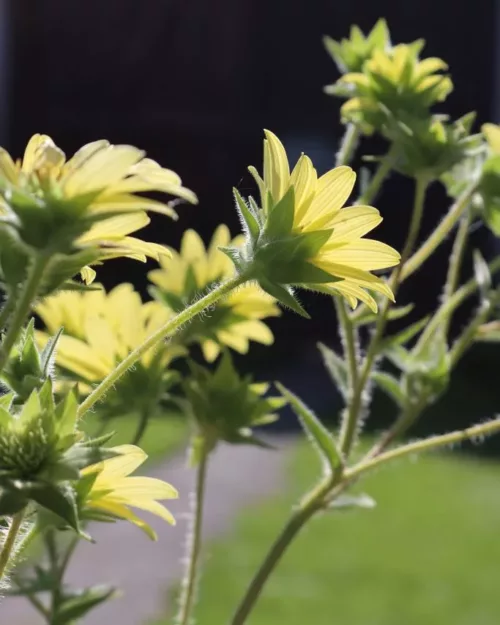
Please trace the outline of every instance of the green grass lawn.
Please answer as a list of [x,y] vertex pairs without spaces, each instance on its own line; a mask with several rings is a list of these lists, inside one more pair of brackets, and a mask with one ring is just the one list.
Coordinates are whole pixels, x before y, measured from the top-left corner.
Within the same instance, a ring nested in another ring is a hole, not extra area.
[[[500,594],[498,584],[500,573],[500,463],[476,460],[456,454],[452,457],[422,457],[418,462],[402,461],[368,476],[362,485],[362,491],[374,497],[378,504],[375,509],[326,514],[312,522],[285,556],[248,623],[255,625],[497,625],[500,621]],[[243,511],[233,533],[224,540],[205,548],[205,562],[196,621],[198,625],[224,625],[262,556],[285,519],[290,506],[311,483],[316,474],[317,462],[308,448],[301,446],[292,456],[287,488],[282,495],[258,507]],[[161,625],[172,622],[168,617]]]
[[[188,425],[186,419],[179,415],[166,413],[152,418],[142,439],[140,445],[149,456],[148,462],[154,462],[166,457],[178,448],[188,437]],[[116,432],[109,444],[114,445],[128,444],[133,440],[137,427],[137,417],[127,416],[122,418],[109,421],[103,433],[110,432]],[[88,434],[93,435],[100,433],[100,423],[94,413],[86,416],[83,428]]]

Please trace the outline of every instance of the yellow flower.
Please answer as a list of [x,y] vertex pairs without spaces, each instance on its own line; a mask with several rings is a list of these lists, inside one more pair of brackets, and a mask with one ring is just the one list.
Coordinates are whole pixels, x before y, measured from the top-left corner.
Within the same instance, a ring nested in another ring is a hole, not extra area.
[[[200,236],[193,230],[187,230],[183,235],[180,252],[170,249],[171,256],[160,257],[161,269],[152,270],[147,276],[157,286],[152,289],[152,294],[174,312],[178,312],[213,285],[233,275],[234,269],[232,262],[219,248],[229,245],[240,245],[243,237],[237,237],[231,241],[231,236],[227,225],[220,225],[215,231],[207,250]],[[202,319],[195,319],[186,328],[181,339],[187,342],[193,341],[200,342],[206,361],[214,361],[219,354],[221,345],[226,345],[241,353],[247,353],[250,339],[269,346],[273,341],[271,330],[260,320],[266,317],[277,316],[280,312],[273,298],[262,291],[257,285],[251,284],[234,291],[213,310]]]
[[90,247],[102,249],[101,259],[123,256],[144,260],[147,255],[157,259],[164,249],[156,244],[143,242],[128,235],[150,223],[145,210],[177,217],[171,205],[139,195],[144,192],[163,192],[196,204],[197,199],[194,193],[182,186],[181,180],[176,173],[145,157],[143,151],[128,145],[111,145],[108,141],[102,140],[85,145],[68,160],[62,151],[49,136],[36,134],[29,141],[22,160],[14,161],[6,150],[0,148],[0,209],[6,221],[16,229],[24,242],[37,249],[47,249],[64,253]]
[[[56,364],[74,379],[84,383],[79,387],[83,391],[89,391],[91,383],[99,382],[107,376],[123,358],[169,320],[171,314],[165,307],[155,302],[142,303],[140,296],[130,284],[125,283],[116,287],[106,294],[105,290],[81,292],[64,291],[44,299],[36,308],[36,312],[44,322],[48,333],[37,331],[37,339],[43,346],[62,326],[65,332],[59,339],[56,354]],[[152,367],[163,371],[172,360],[183,351],[181,347],[171,347],[165,344],[157,349],[151,349],[143,355],[134,372],[134,377],[144,370],[145,376]],[[135,393],[139,395],[137,387]]]
[[356,123],[368,133],[376,129],[381,130],[389,111],[396,119],[401,112],[416,117],[427,117],[429,107],[444,100],[453,89],[453,85],[449,76],[437,73],[448,68],[442,59],[431,57],[420,61],[419,56],[424,44],[423,39],[410,44],[401,44],[387,50],[375,49],[372,58],[365,63],[362,71],[344,74],[335,85],[326,88],[326,92],[350,98],[342,107],[341,112],[344,119]]
[[177,490],[168,483],[158,479],[147,477],[129,476],[147,459],[147,455],[141,448],[131,445],[122,445],[111,449],[117,456],[92,465],[80,471],[82,477],[95,478],[84,502],[84,511],[91,514],[95,513],[115,519],[127,520],[145,531],[150,538],[157,540],[156,533],[147,523],[130,510],[130,506],[146,511],[159,517],[175,526],[175,520],[172,514],[158,501],[168,499],[174,499],[178,497]]
[[[264,152],[264,174],[262,179],[254,168],[249,168],[260,189],[265,222],[259,239],[262,243],[261,251],[256,251],[256,259],[270,257],[272,261],[267,269],[270,282],[301,286],[344,296],[353,308],[360,299],[374,311],[378,308],[375,299],[364,289],[379,292],[392,299],[393,295],[385,281],[369,272],[390,267],[399,264],[400,256],[398,252],[384,243],[362,237],[381,223],[382,218],[378,210],[369,206],[355,206],[342,208],[352,193],[356,177],[351,168],[345,166],[334,168],[319,178],[310,158],[302,154],[291,173],[285,149],[279,139],[271,131],[265,131]],[[283,238],[284,243],[280,250],[279,237]]]

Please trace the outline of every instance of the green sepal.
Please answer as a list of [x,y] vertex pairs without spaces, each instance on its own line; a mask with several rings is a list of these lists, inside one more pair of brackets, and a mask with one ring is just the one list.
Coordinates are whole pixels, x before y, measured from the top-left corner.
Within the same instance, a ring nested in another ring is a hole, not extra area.
[[23,492],[14,488],[10,489],[2,488],[0,491],[0,517],[13,516],[25,508],[28,504],[29,500]]
[[295,210],[295,194],[294,187],[290,186],[284,197],[270,209],[265,226],[264,232],[266,236],[271,239],[277,238],[289,235],[293,226]]
[[81,620],[91,610],[117,595],[116,589],[106,586],[95,586],[84,590],[70,594],[70,596],[66,595],[58,607],[55,618],[51,621],[52,625],[69,625]]
[[384,338],[381,344],[380,349],[383,351],[389,349],[395,345],[405,345],[415,337],[425,328],[429,321],[430,317],[429,315],[415,322],[394,335]]
[[349,384],[347,367],[343,359],[337,355],[333,349],[331,349],[322,343],[318,343],[317,345],[323,359],[323,362],[329,374],[342,396],[346,398],[349,391]]
[[376,371],[373,372],[371,378],[375,381],[382,391],[386,393],[396,404],[397,406],[402,407],[406,405],[406,397],[401,387],[399,380],[386,372]]
[[253,243],[258,239],[260,232],[260,226],[256,216],[251,208],[246,203],[236,188],[233,188],[233,193],[236,203],[236,207],[242,221],[242,224],[244,228],[248,233]]
[[48,510],[64,521],[77,532],[80,532],[79,522],[76,503],[73,488],[63,484],[58,485],[40,482],[34,484],[26,491],[30,499],[34,501],[44,508]]
[[283,285],[275,284],[264,278],[259,278],[259,284],[263,290],[273,297],[286,308],[289,308],[303,317],[307,319],[311,318],[310,316],[300,304],[295,297],[292,289],[293,288],[287,285]]

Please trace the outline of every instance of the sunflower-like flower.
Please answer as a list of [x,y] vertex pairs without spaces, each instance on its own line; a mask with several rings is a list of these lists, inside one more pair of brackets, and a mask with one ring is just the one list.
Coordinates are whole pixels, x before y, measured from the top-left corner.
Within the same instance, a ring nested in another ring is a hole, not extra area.
[[350,37],[342,40],[338,42],[327,36],[323,37],[323,42],[326,49],[332,58],[341,73],[352,72],[361,72],[365,62],[371,58],[375,50],[386,50],[390,45],[390,36],[386,21],[383,19],[379,19],[369,34],[365,36],[358,26],[354,25],[351,28]]
[[378,210],[369,206],[356,206],[342,208],[353,190],[356,176],[350,167],[338,167],[319,177],[309,157],[302,155],[291,173],[285,149],[274,133],[267,131],[264,146],[264,173],[262,179],[253,166],[250,170],[260,189],[261,209],[251,197],[248,205],[235,191],[237,206],[246,225],[247,237],[245,245],[241,248],[225,249],[241,274],[257,280],[263,288],[283,303],[302,314],[306,314],[294,297],[292,286],[298,286],[345,297],[353,308],[360,299],[376,312],[377,304],[367,290],[379,292],[392,299],[393,294],[386,282],[369,272],[398,265],[400,253],[383,243],[362,237],[383,221]]
[[[142,303],[140,296],[130,284],[124,283],[109,291],[62,292],[44,299],[36,308],[36,312],[44,322],[48,332],[37,331],[37,341],[44,346],[59,328],[65,328],[58,341],[55,362],[68,379],[79,382],[79,389],[83,392],[89,392],[92,384],[102,381],[115,367],[124,358],[171,318],[171,313],[158,302]],[[180,345],[174,346],[164,343],[145,352],[133,371],[120,382],[118,391],[109,395],[105,404],[106,414],[120,415],[125,413],[142,412],[145,406],[151,406],[158,401],[172,381],[173,373],[168,371],[168,366],[172,359],[184,352]]]
[[145,192],[158,191],[192,202],[197,202],[195,194],[183,186],[177,174],[144,157],[144,152],[130,145],[111,145],[108,141],[102,140],[85,145],[68,160],[63,152],[49,136],[37,134],[29,140],[22,160],[14,161],[5,149],[0,149],[0,207],[2,228],[16,234],[17,239],[29,249],[67,255],[87,250],[89,259],[98,260],[119,256],[127,256],[144,260],[146,255],[157,258],[162,249],[159,245],[144,242],[128,235],[145,226],[149,221],[145,211],[157,212],[172,217],[176,216],[171,204],[156,201],[138,194]]
[[[228,227],[221,224],[215,231],[207,250],[199,235],[194,230],[187,230],[183,236],[179,252],[170,248],[170,255],[160,258],[161,269],[156,269],[149,272],[148,277],[155,286],[151,290],[152,295],[172,312],[180,312],[203,292],[231,276],[234,272],[233,262],[218,248],[230,245],[237,246],[243,244],[243,237],[237,237],[232,240]],[[180,340],[185,343],[194,342],[200,343],[205,359],[210,362],[215,360],[220,353],[221,345],[225,345],[241,353],[247,353],[250,339],[266,345],[273,343],[273,336],[270,330],[261,320],[267,317],[278,316],[280,312],[274,299],[264,292],[256,285],[251,284],[234,291],[212,311],[201,319],[195,319],[180,333]]]
[[82,518],[96,518],[100,520],[127,520],[143,530],[151,539],[156,540],[157,536],[153,529],[129,508],[133,507],[151,513],[174,525],[176,521],[172,515],[159,501],[178,498],[177,490],[167,482],[156,478],[131,476],[134,471],[146,461],[148,455],[140,448],[133,445],[123,445],[109,449],[117,455],[90,466],[81,471],[82,480],[79,489],[79,501]]
[[372,58],[367,61],[361,71],[345,74],[335,84],[325,88],[327,93],[349,98],[341,110],[343,120],[357,124],[367,135],[375,130],[383,131],[388,115],[397,118],[402,113],[421,119],[427,117],[429,108],[436,103],[444,100],[453,89],[453,85],[449,76],[439,73],[448,67],[443,60],[433,57],[420,60],[419,56],[424,44],[423,39],[409,44],[401,44],[386,50],[375,49]]

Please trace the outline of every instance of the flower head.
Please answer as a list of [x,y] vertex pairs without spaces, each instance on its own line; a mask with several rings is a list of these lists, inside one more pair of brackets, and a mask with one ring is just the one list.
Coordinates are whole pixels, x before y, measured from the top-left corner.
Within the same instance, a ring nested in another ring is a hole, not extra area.
[[361,71],[345,74],[335,84],[325,89],[329,93],[349,98],[341,110],[344,120],[355,123],[368,134],[376,130],[383,131],[388,113],[396,118],[402,113],[419,118],[427,118],[429,109],[433,104],[443,101],[454,87],[449,76],[437,72],[448,69],[446,63],[439,58],[431,57],[420,61],[419,56],[424,44],[423,39],[409,44],[401,44],[387,50],[376,49]]
[[184,394],[187,400],[188,413],[196,423],[204,441],[212,448],[221,440],[235,444],[244,443],[264,446],[265,444],[253,434],[252,428],[274,422],[279,416],[275,413],[287,402],[280,397],[264,397],[269,388],[269,383],[253,383],[249,376],[241,376],[235,368],[229,352],[225,352],[214,371],[190,361],[191,372],[183,381]]
[[[155,286],[151,291],[155,298],[163,303],[173,312],[181,311],[203,292],[229,277],[235,272],[232,262],[219,248],[231,245],[237,246],[242,244],[244,238],[238,237],[232,240],[227,226],[221,224],[216,230],[207,249],[200,237],[194,230],[187,230],[183,235],[180,251],[171,249],[169,257],[160,258],[161,269],[156,269],[149,272],[148,277]],[[241,353],[247,353],[250,339],[267,345],[273,342],[273,334],[261,320],[266,317],[279,315],[279,309],[273,299],[256,285],[247,285],[233,292],[203,319],[193,320],[181,334],[181,340],[185,342],[200,342],[206,361],[213,361],[220,354],[220,345],[226,345]]]
[[379,19],[369,34],[365,36],[358,26],[352,25],[349,39],[342,39],[339,43],[326,35],[322,40],[326,49],[336,64],[341,73],[361,71],[365,62],[371,58],[375,50],[386,50],[390,44],[390,36],[386,21],[383,19]]
[[[79,387],[81,391],[88,392],[93,384],[102,381],[123,358],[169,320],[172,314],[157,302],[142,303],[139,295],[130,284],[124,283],[107,293],[103,290],[82,292],[62,292],[46,298],[37,306],[36,311],[46,326],[47,332],[37,332],[37,339],[43,346],[59,328],[64,327],[64,332],[58,341],[55,362],[69,380],[80,382]],[[180,346],[172,347],[165,343],[154,349],[148,350],[137,364],[133,371],[120,382],[119,391],[110,395],[105,405],[106,409],[114,414],[123,414],[141,410],[145,402],[152,403],[172,380],[168,367],[171,360],[184,351]]]
[[150,538],[156,540],[156,533],[148,524],[131,511],[130,507],[141,509],[158,516],[174,526],[175,520],[171,513],[158,501],[177,498],[178,494],[175,488],[162,480],[148,477],[130,476],[147,458],[147,454],[137,446],[131,445],[122,445],[110,449],[116,456],[85,468],[81,473],[87,483],[80,495],[80,503],[83,517],[113,520],[127,520],[145,531]]
[[267,131],[264,146],[264,173],[262,179],[254,168],[249,168],[260,188],[261,208],[251,199],[248,205],[236,192],[238,208],[247,225],[247,242],[243,248],[226,250],[240,271],[258,280],[261,286],[278,299],[298,312],[305,313],[294,299],[291,286],[298,286],[345,297],[354,308],[359,299],[376,311],[376,302],[367,290],[379,292],[392,299],[392,293],[385,281],[369,272],[397,265],[401,256],[394,249],[383,243],[362,237],[383,221],[379,211],[371,206],[356,206],[342,208],[353,190],[356,176],[350,167],[338,167],[319,177],[309,157],[302,155],[291,173],[284,147],[273,133]]
[[144,197],[139,193],[155,191],[166,193],[193,202],[198,201],[193,192],[183,187],[177,174],[144,157],[144,152],[130,145],[114,145],[102,140],[85,145],[68,160],[63,152],[49,136],[37,134],[29,140],[22,160],[14,161],[5,149],[0,149],[0,206],[2,228],[28,249],[75,256],[79,252],[87,252],[87,256],[94,261],[117,256],[127,256],[144,260],[146,255],[156,258],[163,248],[155,244],[146,243],[128,236],[149,223],[145,210],[176,217],[171,205]]

